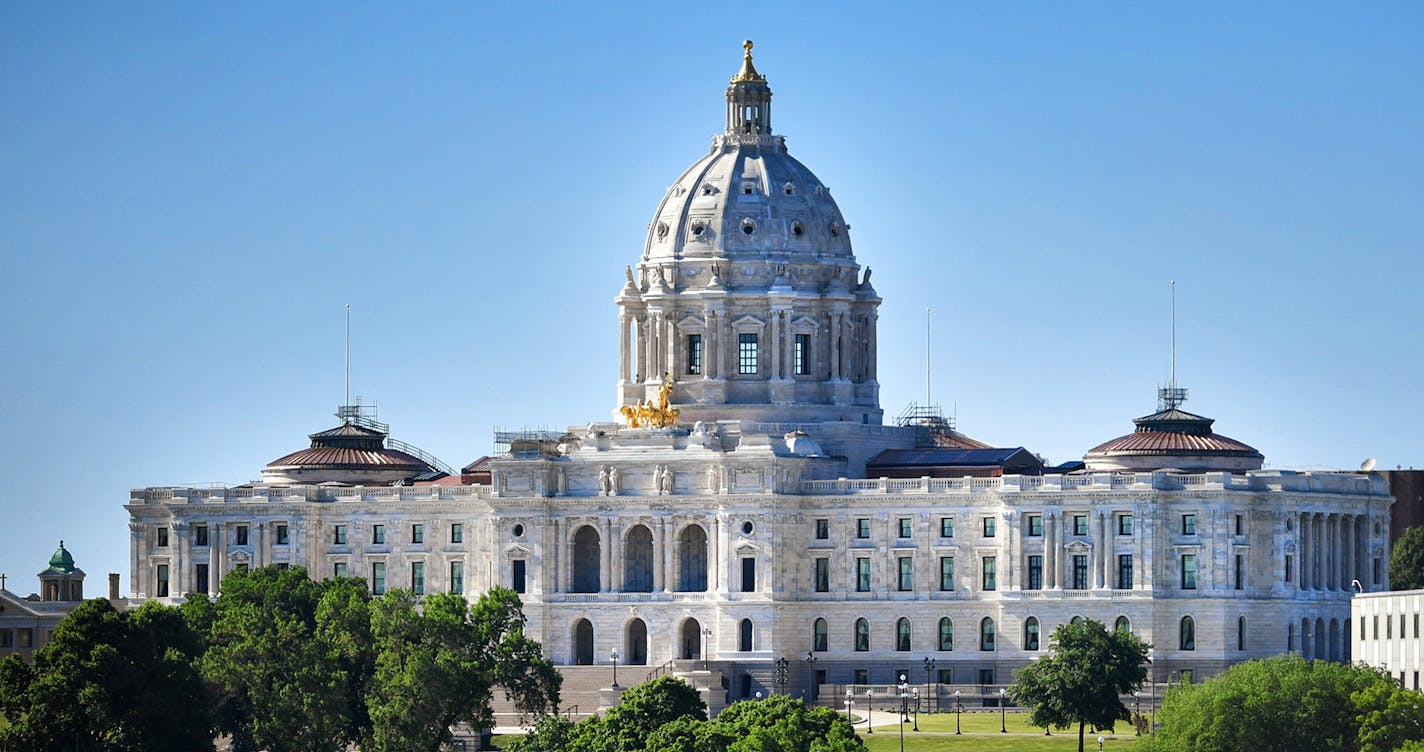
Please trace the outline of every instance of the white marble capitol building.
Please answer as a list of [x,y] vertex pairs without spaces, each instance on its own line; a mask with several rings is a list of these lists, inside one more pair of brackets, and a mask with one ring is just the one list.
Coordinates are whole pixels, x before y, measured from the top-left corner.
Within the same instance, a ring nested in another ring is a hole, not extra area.
[[1233,662],[1294,650],[1334,660],[1347,658],[1352,581],[1367,591],[1385,590],[1390,497],[1382,479],[1353,474],[1263,471],[1260,451],[1214,432],[1212,420],[1181,410],[1182,390],[1163,390],[1158,412],[1136,420],[1135,431],[1090,449],[1082,463],[1047,469],[1027,451],[986,447],[926,413],[886,426],[878,401],[876,328],[880,297],[854,255],[848,227],[833,196],[772,129],[772,93],[748,46],[742,66],[726,91],[726,124],[708,152],[676,177],[655,211],[646,242],[615,298],[621,348],[615,417],[560,433],[502,436],[508,451],[456,473],[396,441],[361,409],[343,409],[341,425],[311,436],[311,446],[269,463],[259,483],[227,488],[157,487],[133,490],[129,500],[133,595],[172,601],[215,588],[236,567],[299,564],[315,575],[365,578],[373,588],[476,594],[496,584],[521,592],[532,632],[558,664],[607,664],[615,647],[621,663],[718,674],[731,700],[759,691],[815,692],[821,684],[890,684],[903,672],[919,684],[998,685],[1045,650],[1053,628],[1080,615],[1136,632],[1153,644],[1154,676],[1212,673]]

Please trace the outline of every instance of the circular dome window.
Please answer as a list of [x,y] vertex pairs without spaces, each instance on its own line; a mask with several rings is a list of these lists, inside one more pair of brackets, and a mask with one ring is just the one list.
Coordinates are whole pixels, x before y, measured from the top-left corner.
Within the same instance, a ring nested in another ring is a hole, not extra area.
[[512,530],[514,537],[522,537],[524,533],[524,526],[521,524],[515,524]]
[[791,228],[793,236],[801,237],[804,233],[804,227],[801,222],[797,221],[792,224]]
[[755,222],[749,218],[745,218],[741,224],[741,229],[743,233],[749,235],[755,232],[756,226]]
[[700,222],[694,222],[691,227],[692,234],[695,236],[701,236],[705,230],[705,226]]
[[667,236],[669,229],[668,225],[663,222],[659,222],[657,226],[657,236],[660,241]]
[[830,227],[830,232],[833,237],[838,237],[841,233],[841,226],[837,223],[833,223]]
[[742,530],[743,534],[748,535],[752,534],[754,527],[753,523],[750,521],[744,521],[742,526]]

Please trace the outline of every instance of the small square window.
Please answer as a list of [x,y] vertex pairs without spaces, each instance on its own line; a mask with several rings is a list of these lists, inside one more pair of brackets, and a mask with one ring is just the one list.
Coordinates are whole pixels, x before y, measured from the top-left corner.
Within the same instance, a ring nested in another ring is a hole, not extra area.
[[344,562],[336,562],[333,566],[333,576],[337,578],[343,578],[348,576],[348,565]]
[[333,543],[338,545],[347,544],[347,526],[343,524],[334,526]]
[[209,530],[207,524],[195,524],[193,532],[195,546],[204,547],[209,546]]
[[1122,536],[1129,536],[1133,534],[1133,515],[1130,513],[1123,513],[1118,516],[1118,534]]
[[827,540],[829,537],[829,519],[815,519],[815,539],[820,540]]
[[940,536],[946,538],[952,538],[954,535],[954,529],[953,518],[948,517],[940,518]]
[[452,523],[451,528],[451,543],[463,543],[463,523]]
[[1036,514],[1027,516],[1027,535],[1030,537],[1041,537],[1043,534],[1042,516]]
[[1085,514],[1076,514],[1072,516],[1073,528],[1073,535],[1078,536],[1084,536],[1088,535],[1088,516]]
[[423,544],[423,532],[424,528],[423,524],[413,524],[411,530],[411,542],[414,544]]
[[286,524],[277,524],[275,530],[275,543],[278,545],[289,545],[289,526]]
[[160,548],[168,546],[168,527],[157,527],[155,533],[155,546]]
[[983,517],[983,537],[995,537],[996,533],[996,518],[991,516]]
[[249,545],[249,527],[246,525],[237,525],[235,528],[235,545],[242,546]]
[[902,539],[910,538],[912,534],[912,529],[911,518],[898,518],[898,537]]
[[1196,516],[1194,513],[1182,514],[1182,535],[1196,535]]
[[857,539],[868,539],[871,537],[870,528],[870,519],[866,518],[857,518]]
[[372,525],[372,536],[371,540],[373,545],[380,545],[385,543],[385,526],[381,524]]

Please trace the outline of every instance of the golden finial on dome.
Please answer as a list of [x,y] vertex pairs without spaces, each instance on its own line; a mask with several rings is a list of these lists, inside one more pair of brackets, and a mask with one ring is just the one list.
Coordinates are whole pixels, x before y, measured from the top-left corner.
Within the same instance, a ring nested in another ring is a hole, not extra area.
[[742,66],[738,73],[731,79],[731,83],[755,82],[762,83],[766,81],[765,77],[758,73],[753,65],[752,52],[754,45],[751,40],[744,40],[743,45],[745,52]]

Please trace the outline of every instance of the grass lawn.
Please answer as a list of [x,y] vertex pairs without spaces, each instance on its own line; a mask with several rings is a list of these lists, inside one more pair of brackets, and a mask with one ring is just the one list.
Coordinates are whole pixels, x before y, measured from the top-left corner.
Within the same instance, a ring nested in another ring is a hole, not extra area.
[[[935,750],[1013,750],[1017,752],[1067,752],[1077,749],[1076,729],[1060,731],[1054,730],[1052,736],[1045,736],[1042,729],[1028,725],[1026,713],[1008,713],[1006,719],[1007,733],[1000,732],[1000,716],[996,713],[976,712],[962,714],[961,721],[962,735],[955,736],[955,717],[953,713],[928,715],[922,714],[919,719],[920,732],[913,731],[910,723],[905,724],[904,742],[906,751],[927,752]],[[867,735],[862,725],[857,729],[871,752],[884,752],[900,749],[900,734],[898,725],[883,725],[883,720],[878,718],[874,733]],[[1117,734],[1103,733],[1105,740],[1103,749],[1124,752],[1131,748],[1136,736],[1126,723],[1119,725]],[[1085,733],[1085,750],[1097,750],[1097,734],[1088,729]]]

